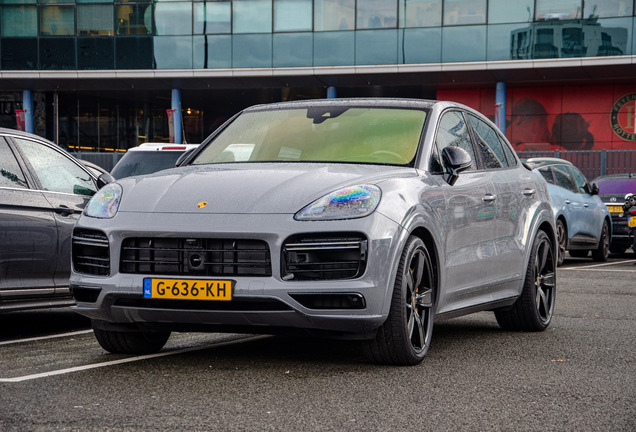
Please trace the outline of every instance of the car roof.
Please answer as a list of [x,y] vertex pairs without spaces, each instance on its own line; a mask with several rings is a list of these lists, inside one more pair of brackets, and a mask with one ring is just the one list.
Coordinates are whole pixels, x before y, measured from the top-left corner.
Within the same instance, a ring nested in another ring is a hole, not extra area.
[[186,151],[195,148],[199,146],[199,144],[186,144],[164,143],[159,143],[145,142],[136,147],[133,147],[127,150],[128,152],[147,151]]
[[267,104],[255,105],[245,109],[243,112],[284,109],[297,108],[305,108],[315,106],[371,107],[375,107],[423,109],[430,109],[437,105],[444,105],[465,108],[470,108],[460,104],[449,101],[444,101],[420,99],[396,98],[339,98],[337,99],[314,99],[294,101],[280,102]]
[[564,159],[547,157],[538,157],[534,158],[524,159],[524,163],[531,167],[532,169],[548,165],[552,165],[561,164],[575,166],[571,162]]

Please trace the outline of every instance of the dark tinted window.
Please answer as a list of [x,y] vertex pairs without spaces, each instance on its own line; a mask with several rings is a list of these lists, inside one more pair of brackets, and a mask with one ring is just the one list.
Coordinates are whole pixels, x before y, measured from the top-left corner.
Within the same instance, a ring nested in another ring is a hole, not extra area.
[[444,113],[439,123],[435,144],[437,148],[434,149],[431,161],[431,172],[438,173],[443,172],[443,162],[441,158],[441,153],[444,148],[448,146],[457,146],[467,151],[473,161],[470,170],[476,169],[475,160],[475,155],[468,131],[466,123],[462,114],[455,111]]
[[126,153],[113,169],[110,174],[117,179],[137,175],[141,175],[153,173],[165,169],[174,168],[177,159],[184,153],[180,151],[137,151]]
[[0,140],[0,187],[21,188],[28,188],[27,183],[23,174],[14,155],[6,142]]
[[485,168],[492,169],[508,167],[508,163],[501,143],[496,132],[487,124],[473,115],[468,115],[469,120],[478,137],[478,149],[484,162]]
[[555,184],[555,182],[551,168],[552,167],[546,166],[538,169],[539,172],[548,183]]

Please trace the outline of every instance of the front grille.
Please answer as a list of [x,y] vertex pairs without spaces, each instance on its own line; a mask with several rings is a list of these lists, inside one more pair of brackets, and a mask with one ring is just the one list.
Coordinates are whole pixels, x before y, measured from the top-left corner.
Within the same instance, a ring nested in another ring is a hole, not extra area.
[[356,233],[335,233],[331,234],[305,235],[289,237],[283,245],[282,274],[283,280],[326,280],[349,279],[361,276],[366,269],[367,253],[367,240],[363,235]]
[[72,244],[72,261],[74,270],[79,273],[102,276],[107,276],[110,272],[110,261],[109,244],[107,236],[101,231],[85,229],[76,229],[73,231]]
[[191,238],[128,238],[123,241],[121,252],[120,273],[171,275],[204,276],[271,276],[271,262],[269,248],[266,242],[260,240]]

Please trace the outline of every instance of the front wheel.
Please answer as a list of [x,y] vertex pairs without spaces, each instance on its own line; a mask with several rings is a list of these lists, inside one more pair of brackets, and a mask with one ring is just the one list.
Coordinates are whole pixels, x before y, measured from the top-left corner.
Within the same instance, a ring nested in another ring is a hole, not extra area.
[[161,350],[167,341],[170,335],[169,331],[152,332],[144,331],[124,331],[104,330],[93,325],[93,329],[95,337],[102,348],[112,353],[131,354],[148,354],[155,353]]
[[370,341],[370,354],[375,361],[382,364],[403,365],[415,365],[422,361],[429,348],[432,335],[434,316],[434,301],[436,277],[430,253],[422,240],[412,235],[408,240],[401,256],[398,271],[394,285],[391,305],[389,315],[384,324],[380,327],[374,340]]
[[550,323],[554,312],[556,289],[556,267],[555,252],[549,237],[544,231],[539,230],[534,240],[521,295],[510,308],[494,311],[497,321],[501,327],[507,330],[538,331],[544,330]]
[[600,241],[597,249],[592,251],[592,255],[593,261],[602,262],[607,261],[609,255],[610,249],[610,241],[609,226],[607,221],[604,221]]

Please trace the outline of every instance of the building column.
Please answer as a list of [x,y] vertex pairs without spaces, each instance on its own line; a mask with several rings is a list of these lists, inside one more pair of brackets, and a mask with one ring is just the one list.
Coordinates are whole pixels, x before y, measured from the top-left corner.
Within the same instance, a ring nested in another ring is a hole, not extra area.
[[174,133],[174,141],[177,145],[182,143],[182,123],[181,116],[182,118],[181,107],[181,91],[178,89],[172,89],[171,106],[173,111]]
[[504,136],[506,133],[506,82],[497,82],[496,85],[495,114],[497,126]]
[[328,87],[327,88],[327,98],[330,99],[337,98],[337,91],[336,87],[330,86]]
[[25,118],[25,131],[30,133],[34,133],[34,127],[33,118],[34,113],[33,108],[33,96],[31,90],[23,90],[23,106]]

